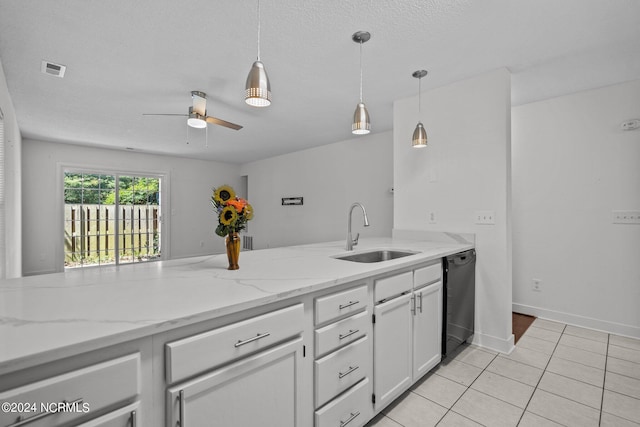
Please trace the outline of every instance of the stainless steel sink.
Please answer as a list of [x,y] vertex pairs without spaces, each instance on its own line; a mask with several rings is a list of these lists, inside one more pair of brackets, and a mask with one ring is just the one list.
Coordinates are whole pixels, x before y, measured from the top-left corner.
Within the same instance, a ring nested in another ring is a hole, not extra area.
[[386,261],[417,254],[419,252],[404,250],[378,250],[363,252],[358,252],[334,257],[337,259],[354,262],[367,263],[374,263]]

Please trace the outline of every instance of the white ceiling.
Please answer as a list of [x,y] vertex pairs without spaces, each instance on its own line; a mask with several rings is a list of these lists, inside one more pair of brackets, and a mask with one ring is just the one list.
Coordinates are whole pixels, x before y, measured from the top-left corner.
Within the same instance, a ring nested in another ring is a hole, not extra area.
[[[0,0],[0,56],[23,137],[72,143],[240,163],[356,137],[350,133],[351,118],[359,97],[359,47],[350,37],[358,29],[371,32],[371,40],[363,46],[364,99],[372,118],[372,133],[392,130],[392,101],[417,95],[417,81],[410,76],[417,68],[430,70],[421,83],[424,91],[501,67],[506,67],[512,72],[512,101],[515,105],[587,89],[640,78],[640,0],[415,0],[261,0],[261,56],[271,80],[273,105],[262,109],[247,106],[243,100],[245,78],[256,56],[257,0],[19,0]],[[209,97],[206,113],[245,126],[240,132],[209,124],[207,147],[203,130],[188,129],[182,117],[143,117],[142,113],[186,113],[191,103],[190,90],[205,91]],[[40,73],[42,59],[68,66],[63,80]]]

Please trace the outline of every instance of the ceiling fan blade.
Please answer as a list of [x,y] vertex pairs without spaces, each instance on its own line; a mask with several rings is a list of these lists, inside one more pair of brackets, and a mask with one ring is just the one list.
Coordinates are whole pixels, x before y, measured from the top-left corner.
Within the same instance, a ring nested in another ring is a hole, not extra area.
[[186,117],[189,115],[187,114],[180,114],[162,113],[143,113],[143,116],[181,116]]
[[206,123],[210,123],[215,124],[222,126],[236,130],[240,130],[243,126],[238,125],[221,119],[209,116],[205,117],[205,119]]

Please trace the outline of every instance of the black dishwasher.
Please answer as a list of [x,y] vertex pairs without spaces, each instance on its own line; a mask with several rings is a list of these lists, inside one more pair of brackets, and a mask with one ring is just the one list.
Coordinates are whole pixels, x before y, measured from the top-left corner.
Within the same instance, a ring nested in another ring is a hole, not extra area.
[[475,296],[475,275],[476,253],[474,249],[444,257],[444,268],[443,317],[442,340],[442,355],[443,359],[474,334]]

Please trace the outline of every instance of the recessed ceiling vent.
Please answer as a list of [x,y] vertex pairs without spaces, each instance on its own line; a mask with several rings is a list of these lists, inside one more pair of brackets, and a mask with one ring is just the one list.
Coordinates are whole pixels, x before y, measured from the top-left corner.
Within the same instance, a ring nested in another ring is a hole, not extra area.
[[66,70],[66,66],[58,64],[43,60],[41,64],[41,72],[50,75],[61,78],[63,78]]

